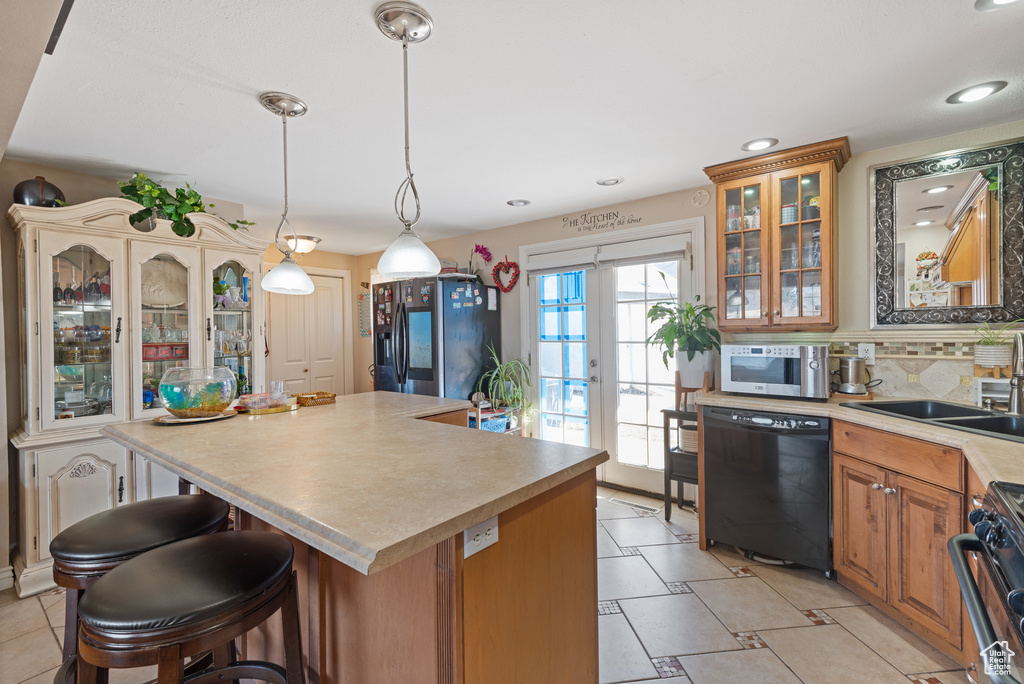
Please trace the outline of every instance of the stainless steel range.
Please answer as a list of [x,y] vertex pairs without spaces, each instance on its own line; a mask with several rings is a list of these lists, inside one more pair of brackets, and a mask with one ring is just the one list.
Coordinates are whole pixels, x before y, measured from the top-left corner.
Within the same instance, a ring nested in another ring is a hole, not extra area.
[[[969,520],[974,526],[974,532],[955,536],[949,540],[948,547],[965,604],[982,657],[979,670],[993,682],[1000,684],[1020,684],[1024,663],[1024,485],[1004,482],[994,482],[989,485],[982,506],[969,513]],[[977,557],[977,576],[973,574],[966,560],[968,553]]]

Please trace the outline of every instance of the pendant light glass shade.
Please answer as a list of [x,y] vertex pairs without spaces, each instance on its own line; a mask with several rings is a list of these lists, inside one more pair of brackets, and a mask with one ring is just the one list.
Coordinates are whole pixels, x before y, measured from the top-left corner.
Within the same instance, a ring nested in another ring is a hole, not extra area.
[[314,289],[314,284],[310,278],[291,257],[287,257],[263,277],[261,284],[262,289],[267,292],[289,295],[306,295],[312,293]]
[[392,280],[434,276],[440,272],[441,266],[439,260],[411,229],[406,228],[387,249],[378,262],[377,270],[384,277]]

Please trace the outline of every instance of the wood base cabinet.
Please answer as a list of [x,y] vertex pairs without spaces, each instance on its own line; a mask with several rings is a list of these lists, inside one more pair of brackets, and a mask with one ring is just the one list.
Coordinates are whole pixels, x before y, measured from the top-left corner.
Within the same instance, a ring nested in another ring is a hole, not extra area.
[[963,493],[896,470],[902,465],[916,474],[928,462],[934,466],[927,476],[947,483],[961,482],[962,456],[959,451],[861,427],[836,422],[834,435],[833,488],[835,564],[840,583],[895,609],[913,624],[927,630],[958,651],[962,647],[961,601],[955,575],[946,550],[947,539],[963,530]]

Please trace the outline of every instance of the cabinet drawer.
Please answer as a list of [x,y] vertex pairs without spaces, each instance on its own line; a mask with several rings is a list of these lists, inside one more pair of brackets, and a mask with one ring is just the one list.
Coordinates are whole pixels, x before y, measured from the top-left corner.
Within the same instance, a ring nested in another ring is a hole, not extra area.
[[960,450],[905,437],[890,433],[838,421],[833,422],[833,450],[958,492],[963,492],[963,459]]

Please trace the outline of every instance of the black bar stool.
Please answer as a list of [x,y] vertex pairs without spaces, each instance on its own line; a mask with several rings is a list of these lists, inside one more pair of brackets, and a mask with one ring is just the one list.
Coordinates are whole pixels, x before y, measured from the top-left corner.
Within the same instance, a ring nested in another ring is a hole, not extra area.
[[52,540],[49,551],[53,559],[53,576],[57,585],[66,588],[66,613],[63,646],[63,663],[54,678],[55,684],[74,682],[79,626],[78,607],[84,592],[109,571],[136,556],[169,543],[225,530],[228,524],[230,507],[225,501],[212,496],[196,495],[180,495],[152,499],[120,506],[89,517],[65,529]]
[[[304,684],[295,578],[292,568],[293,547],[286,537],[268,532],[240,531],[198,537],[163,546],[126,562],[97,581],[83,597],[79,607],[80,618],[78,684],[102,684],[107,681],[107,669],[158,665],[158,684],[180,684],[184,678],[184,659],[213,649],[216,662],[208,669],[189,674],[189,684],[245,679],[255,679],[281,684]],[[235,662],[232,655],[224,663],[225,645],[267,620],[280,609],[282,613],[286,669],[277,664],[260,661]]]

